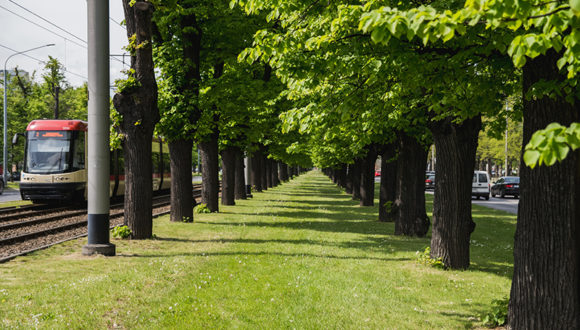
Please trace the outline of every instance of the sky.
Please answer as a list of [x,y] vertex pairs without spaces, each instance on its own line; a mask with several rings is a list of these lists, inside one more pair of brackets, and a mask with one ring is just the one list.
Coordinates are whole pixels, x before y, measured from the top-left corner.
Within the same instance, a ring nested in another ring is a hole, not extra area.
[[[14,53],[49,44],[54,43],[52,47],[45,47],[9,58],[6,68],[10,70],[18,65],[19,70],[24,70],[31,74],[36,71],[35,80],[40,82],[48,56],[56,57],[66,70],[65,75],[69,84],[73,86],[79,86],[88,80],[87,65],[87,5],[86,0],[0,0],[0,70],[4,70],[4,64],[7,58]],[[118,24],[124,20],[122,0],[109,1],[110,55],[120,55],[127,52],[121,48],[127,44],[126,30]],[[115,80],[123,77],[122,70],[128,68],[128,64],[123,64],[121,55],[110,59],[110,81],[112,86]],[[125,63],[129,63],[129,58],[125,56]]]

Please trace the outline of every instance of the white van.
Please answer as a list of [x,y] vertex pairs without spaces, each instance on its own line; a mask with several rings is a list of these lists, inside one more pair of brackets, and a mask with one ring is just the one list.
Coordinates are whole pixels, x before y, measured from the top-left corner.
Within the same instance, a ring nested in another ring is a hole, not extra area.
[[488,173],[485,171],[475,171],[473,176],[472,185],[472,197],[474,196],[478,199],[483,196],[486,200],[489,200],[490,192],[490,179]]

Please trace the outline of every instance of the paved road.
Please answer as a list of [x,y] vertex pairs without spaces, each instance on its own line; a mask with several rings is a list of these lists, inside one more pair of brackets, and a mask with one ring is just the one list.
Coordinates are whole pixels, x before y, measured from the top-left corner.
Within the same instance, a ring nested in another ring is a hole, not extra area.
[[[475,204],[480,205],[507,212],[514,214],[517,214],[519,200],[512,197],[500,198],[491,196],[489,200],[472,198],[472,203]],[[427,190],[426,193],[433,194],[433,190]]]
[[4,194],[0,195],[0,203],[5,202],[13,201],[17,201],[21,200],[21,198],[19,190],[12,189],[8,188],[6,188],[3,193]]
[[513,214],[517,214],[519,199],[516,199],[510,196],[511,197],[502,198],[490,197],[489,201],[482,199],[476,200],[478,199],[472,199],[472,203],[475,204],[484,206],[508,212]]

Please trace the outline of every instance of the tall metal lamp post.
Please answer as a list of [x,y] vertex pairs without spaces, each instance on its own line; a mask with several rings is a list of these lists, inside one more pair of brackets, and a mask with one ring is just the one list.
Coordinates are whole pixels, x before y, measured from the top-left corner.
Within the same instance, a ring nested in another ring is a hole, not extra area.
[[7,84],[8,86],[7,77],[7,64],[9,59],[15,56],[41,48],[53,46],[56,44],[47,44],[41,46],[26,50],[25,51],[17,52],[11,55],[5,60],[4,67],[4,83],[3,116],[3,171],[2,175],[5,183],[8,181],[7,174],[8,173],[7,166],[7,105]]

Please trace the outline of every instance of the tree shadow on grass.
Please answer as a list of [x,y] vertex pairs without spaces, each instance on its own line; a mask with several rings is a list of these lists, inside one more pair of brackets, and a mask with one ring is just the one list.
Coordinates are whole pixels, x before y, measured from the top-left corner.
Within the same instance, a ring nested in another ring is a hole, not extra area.
[[134,254],[128,255],[118,255],[121,257],[146,258],[184,257],[209,257],[232,256],[269,256],[290,257],[305,258],[303,257],[314,258],[344,260],[356,260],[385,261],[409,261],[413,259],[402,257],[396,257],[392,258],[384,257],[358,256],[341,256],[329,254],[296,253],[266,252],[229,251],[225,252],[206,252],[184,253],[149,254],[145,255]]
[[299,239],[257,239],[235,238],[202,239],[198,240],[192,239],[156,237],[156,240],[176,242],[196,244],[214,243],[225,244],[251,244],[255,245],[268,244],[287,244],[313,246],[342,248],[374,253],[392,253],[391,248],[399,252],[404,251],[414,252],[424,244],[421,239],[395,239],[372,237],[358,240],[342,241],[336,242],[319,240]]

